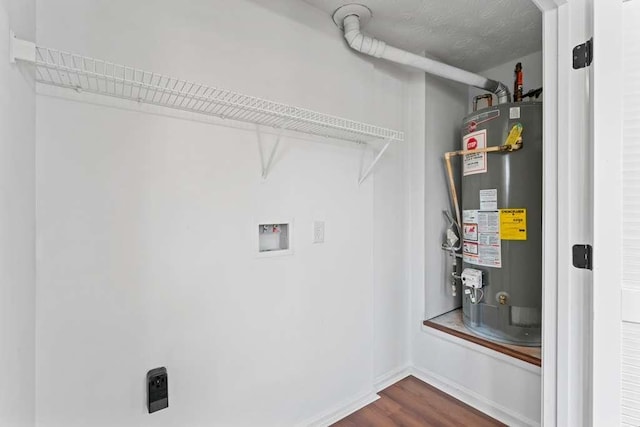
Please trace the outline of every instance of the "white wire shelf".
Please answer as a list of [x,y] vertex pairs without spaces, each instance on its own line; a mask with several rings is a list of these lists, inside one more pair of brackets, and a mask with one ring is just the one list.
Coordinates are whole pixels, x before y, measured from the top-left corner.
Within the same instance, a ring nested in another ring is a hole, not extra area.
[[[272,127],[277,129],[294,131],[362,143],[383,140],[389,142],[404,141],[403,132],[376,126],[242,94],[127,66],[49,48],[36,46],[16,39],[14,55],[15,59],[31,62],[35,65],[36,80],[41,83],[86,92],[171,108],[185,111]],[[21,55],[21,43],[27,44],[26,55]]]

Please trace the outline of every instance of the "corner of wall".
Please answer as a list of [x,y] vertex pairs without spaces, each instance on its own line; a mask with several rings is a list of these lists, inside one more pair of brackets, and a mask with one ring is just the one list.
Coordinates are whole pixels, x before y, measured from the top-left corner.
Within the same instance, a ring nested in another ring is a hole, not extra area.
[[[445,279],[439,245],[441,230],[440,211],[449,206],[449,198],[442,168],[442,153],[456,148],[459,143],[460,122],[467,113],[468,91],[466,87],[450,83],[438,78],[427,76],[424,80],[422,94],[415,94],[416,99],[422,97],[421,115],[426,119],[421,125],[424,129],[415,131],[410,142],[410,232],[411,314],[411,373],[470,405],[511,425],[534,426],[539,425],[540,408],[531,402],[539,402],[540,388],[540,372],[508,364],[493,355],[483,353],[454,341],[448,340],[423,330],[422,322],[429,313],[436,315],[452,309],[453,300],[442,297],[443,292],[433,292]],[[435,258],[439,262],[429,262]]]
[[0,291],[4,298],[0,299],[0,311],[2,318],[0,325],[0,368],[2,372],[2,392],[0,396],[0,425],[16,427],[32,427],[35,422],[35,98],[33,71],[28,67],[8,62],[9,30],[14,30],[19,37],[33,40],[35,36],[35,0],[1,0],[0,6],[0,86],[3,90],[0,108],[0,198],[11,203],[5,204],[0,212]]

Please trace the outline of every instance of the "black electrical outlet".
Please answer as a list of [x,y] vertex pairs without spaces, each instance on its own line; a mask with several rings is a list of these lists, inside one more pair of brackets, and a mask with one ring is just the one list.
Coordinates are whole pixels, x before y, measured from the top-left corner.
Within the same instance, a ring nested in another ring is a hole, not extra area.
[[150,414],[168,407],[168,377],[166,368],[162,367],[151,370],[147,373],[148,411]]

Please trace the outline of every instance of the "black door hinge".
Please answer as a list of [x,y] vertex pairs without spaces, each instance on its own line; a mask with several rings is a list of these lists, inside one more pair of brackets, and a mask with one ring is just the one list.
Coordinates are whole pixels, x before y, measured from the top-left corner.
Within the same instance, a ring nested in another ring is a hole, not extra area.
[[573,245],[573,266],[577,268],[583,269],[587,269],[592,270],[593,254],[592,245]]
[[587,67],[591,65],[593,58],[593,38],[589,39],[589,40],[582,44],[575,46],[573,50],[573,69],[579,69]]

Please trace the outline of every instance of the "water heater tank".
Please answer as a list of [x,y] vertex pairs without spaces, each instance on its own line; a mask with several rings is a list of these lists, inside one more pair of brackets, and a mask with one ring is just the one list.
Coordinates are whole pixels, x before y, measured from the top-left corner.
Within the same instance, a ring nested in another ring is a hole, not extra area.
[[475,112],[465,118],[462,125],[463,149],[472,149],[502,145],[513,127],[518,124],[522,125],[523,148],[515,152],[475,154],[463,156],[461,188],[463,247],[463,268],[482,271],[482,288],[465,286],[463,294],[464,324],[478,334],[494,340],[517,345],[537,346],[541,344],[542,296],[542,105],[539,101],[502,104]]

